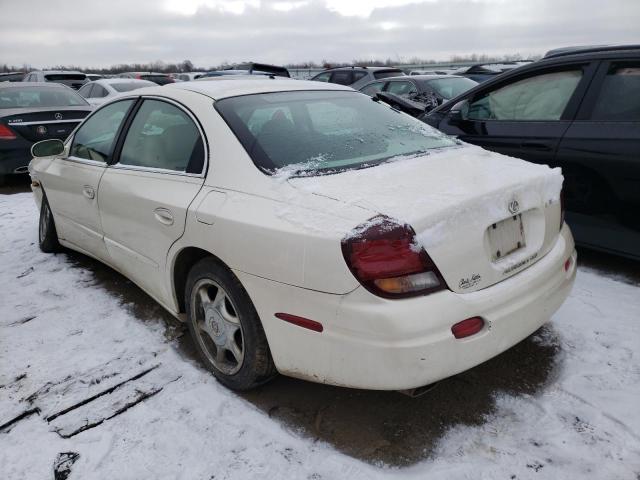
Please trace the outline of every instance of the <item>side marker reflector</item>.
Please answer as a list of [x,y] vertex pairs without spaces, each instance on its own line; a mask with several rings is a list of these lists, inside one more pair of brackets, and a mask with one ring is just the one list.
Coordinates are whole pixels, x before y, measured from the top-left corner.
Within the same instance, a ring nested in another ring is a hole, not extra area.
[[275,317],[298,326],[318,332],[323,332],[323,325],[319,322],[302,317],[286,313],[276,313]]
[[484,320],[480,317],[473,317],[462,321],[455,324],[451,327],[451,331],[456,339],[460,339],[468,337],[473,335],[481,331],[484,326]]

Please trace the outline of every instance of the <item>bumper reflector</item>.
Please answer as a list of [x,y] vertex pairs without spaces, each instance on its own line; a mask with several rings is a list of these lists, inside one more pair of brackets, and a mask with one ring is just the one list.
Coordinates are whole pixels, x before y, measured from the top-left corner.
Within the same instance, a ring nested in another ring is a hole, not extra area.
[[312,330],[318,332],[323,332],[323,325],[319,322],[294,315],[285,313],[276,313],[275,317],[298,326]]
[[468,337],[473,335],[481,331],[484,326],[484,320],[480,317],[473,317],[462,321],[455,324],[451,327],[451,331],[456,339],[460,339]]

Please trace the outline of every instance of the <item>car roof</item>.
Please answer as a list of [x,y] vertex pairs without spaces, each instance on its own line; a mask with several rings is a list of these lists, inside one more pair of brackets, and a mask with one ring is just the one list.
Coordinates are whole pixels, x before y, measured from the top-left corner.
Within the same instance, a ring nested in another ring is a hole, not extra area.
[[394,77],[389,77],[382,79],[376,81],[385,81],[389,80],[389,81],[426,80],[432,80],[446,78],[464,78],[458,75],[446,75],[442,74],[436,75],[430,75],[424,74],[426,75],[409,75]]
[[168,88],[174,88],[187,90],[205,95],[216,100],[237,96],[254,94],[291,91],[318,90],[355,91],[351,87],[336,84],[302,80],[294,80],[280,77],[266,78],[262,76],[239,75],[235,76],[222,76],[210,81],[181,82],[158,87],[158,91],[166,92]]
[[118,77],[116,78],[104,78],[98,79],[88,83],[95,84],[105,84],[109,85],[112,84],[133,83],[144,82],[145,84],[154,82],[142,79],[138,79],[123,77]]
[[80,71],[64,70],[35,70],[28,73],[36,73],[41,72],[45,74],[69,74],[76,75],[80,74],[85,75],[84,73]]
[[0,84],[0,88],[32,88],[37,87],[58,88],[69,89],[69,87],[65,85],[53,82],[4,82]]
[[[396,70],[401,71],[403,70],[397,67],[385,66],[360,66],[357,65],[353,66],[348,66],[334,67],[326,69],[323,71],[346,70],[356,70],[356,69],[373,71],[388,70]],[[323,73],[322,71],[318,73]]]
[[159,75],[168,76],[168,74],[159,72],[143,71],[131,71],[129,72],[123,72],[119,75],[126,74],[135,74],[154,75]]
[[602,45],[580,46],[563,47],[550,50],[545,54],[544,59],[577,54],[598,53],[604,53],[629,50],[640,50],[640,44],[630,44],[628,45]]

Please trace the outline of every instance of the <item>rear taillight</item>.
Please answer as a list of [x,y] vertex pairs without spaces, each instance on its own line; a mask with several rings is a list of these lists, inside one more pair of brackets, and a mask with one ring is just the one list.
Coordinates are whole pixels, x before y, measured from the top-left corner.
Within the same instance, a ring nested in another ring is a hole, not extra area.
[[140,74],[136,74],[135,77],[137,79],[142,79],[142,76]]
[[0,124],[0,140],[13,140],[17,138],[15,132],[7,126],[3,124]]
[[342,240],[342,250],[345,261],[353,274],[363,286],[376,295],[387,298],[401,298],[422,295],[446,288],[445,282],[437,268],[422,246],[417,244],[414,230],[407,224],[402,225],[387,217],[378,216],[358,227],[349,235]]

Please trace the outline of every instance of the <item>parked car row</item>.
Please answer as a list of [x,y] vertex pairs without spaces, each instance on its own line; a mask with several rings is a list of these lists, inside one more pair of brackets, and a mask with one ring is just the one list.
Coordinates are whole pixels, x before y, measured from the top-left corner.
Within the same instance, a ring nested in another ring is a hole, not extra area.
[[[401,70],[384,67],[343,67],[327,69],[312,80],[347,85],[416,117],[446,133],[482,147],[534,162],[562,167],[565,177],[565,200],[567,204],[568,220],[573,227],[579,244],[640,259],[640,177],[638,161],[640,157],[638,47],[630,46],[551,50],[542,61],[478,65],[458,71],[456,75],[405,75]],[[168,76],[151,72],[132,72],[115,79],[104,79],[80,85],[79,93],[94,107],[126,91],[156,85],[142,77],[165,83],[172,83]],[[17,122],[16,111],[11,111],[12,122],[1,121],[0,151],[12,150],[11,159],[3,153],[0,167],[5,174],[25,171],[29,144],[21,141],[23,160],[16,161],[18,132],[12,132]],[[250,62],[230,69],[189,75],[198,82],[238,75],[289,76],[285,68]],[[31,72],[25,80],[31,82],[37,79],[78,87],[80,72],[48,72]],[[65,126],[53,130],[47,123],[35,123],[30,142],[55,135],[62,139],[69,133]],[[12,105],[20,94],[20,108],[40,108],[25,99],[36,94],[13,90],[13,94],[4,93],[0,104]],[[492,78],[479,85],[468,77],[481,74]],[[58,106],[67,108],[66,99]],[[44,115],[42,121],[52,121]]]

